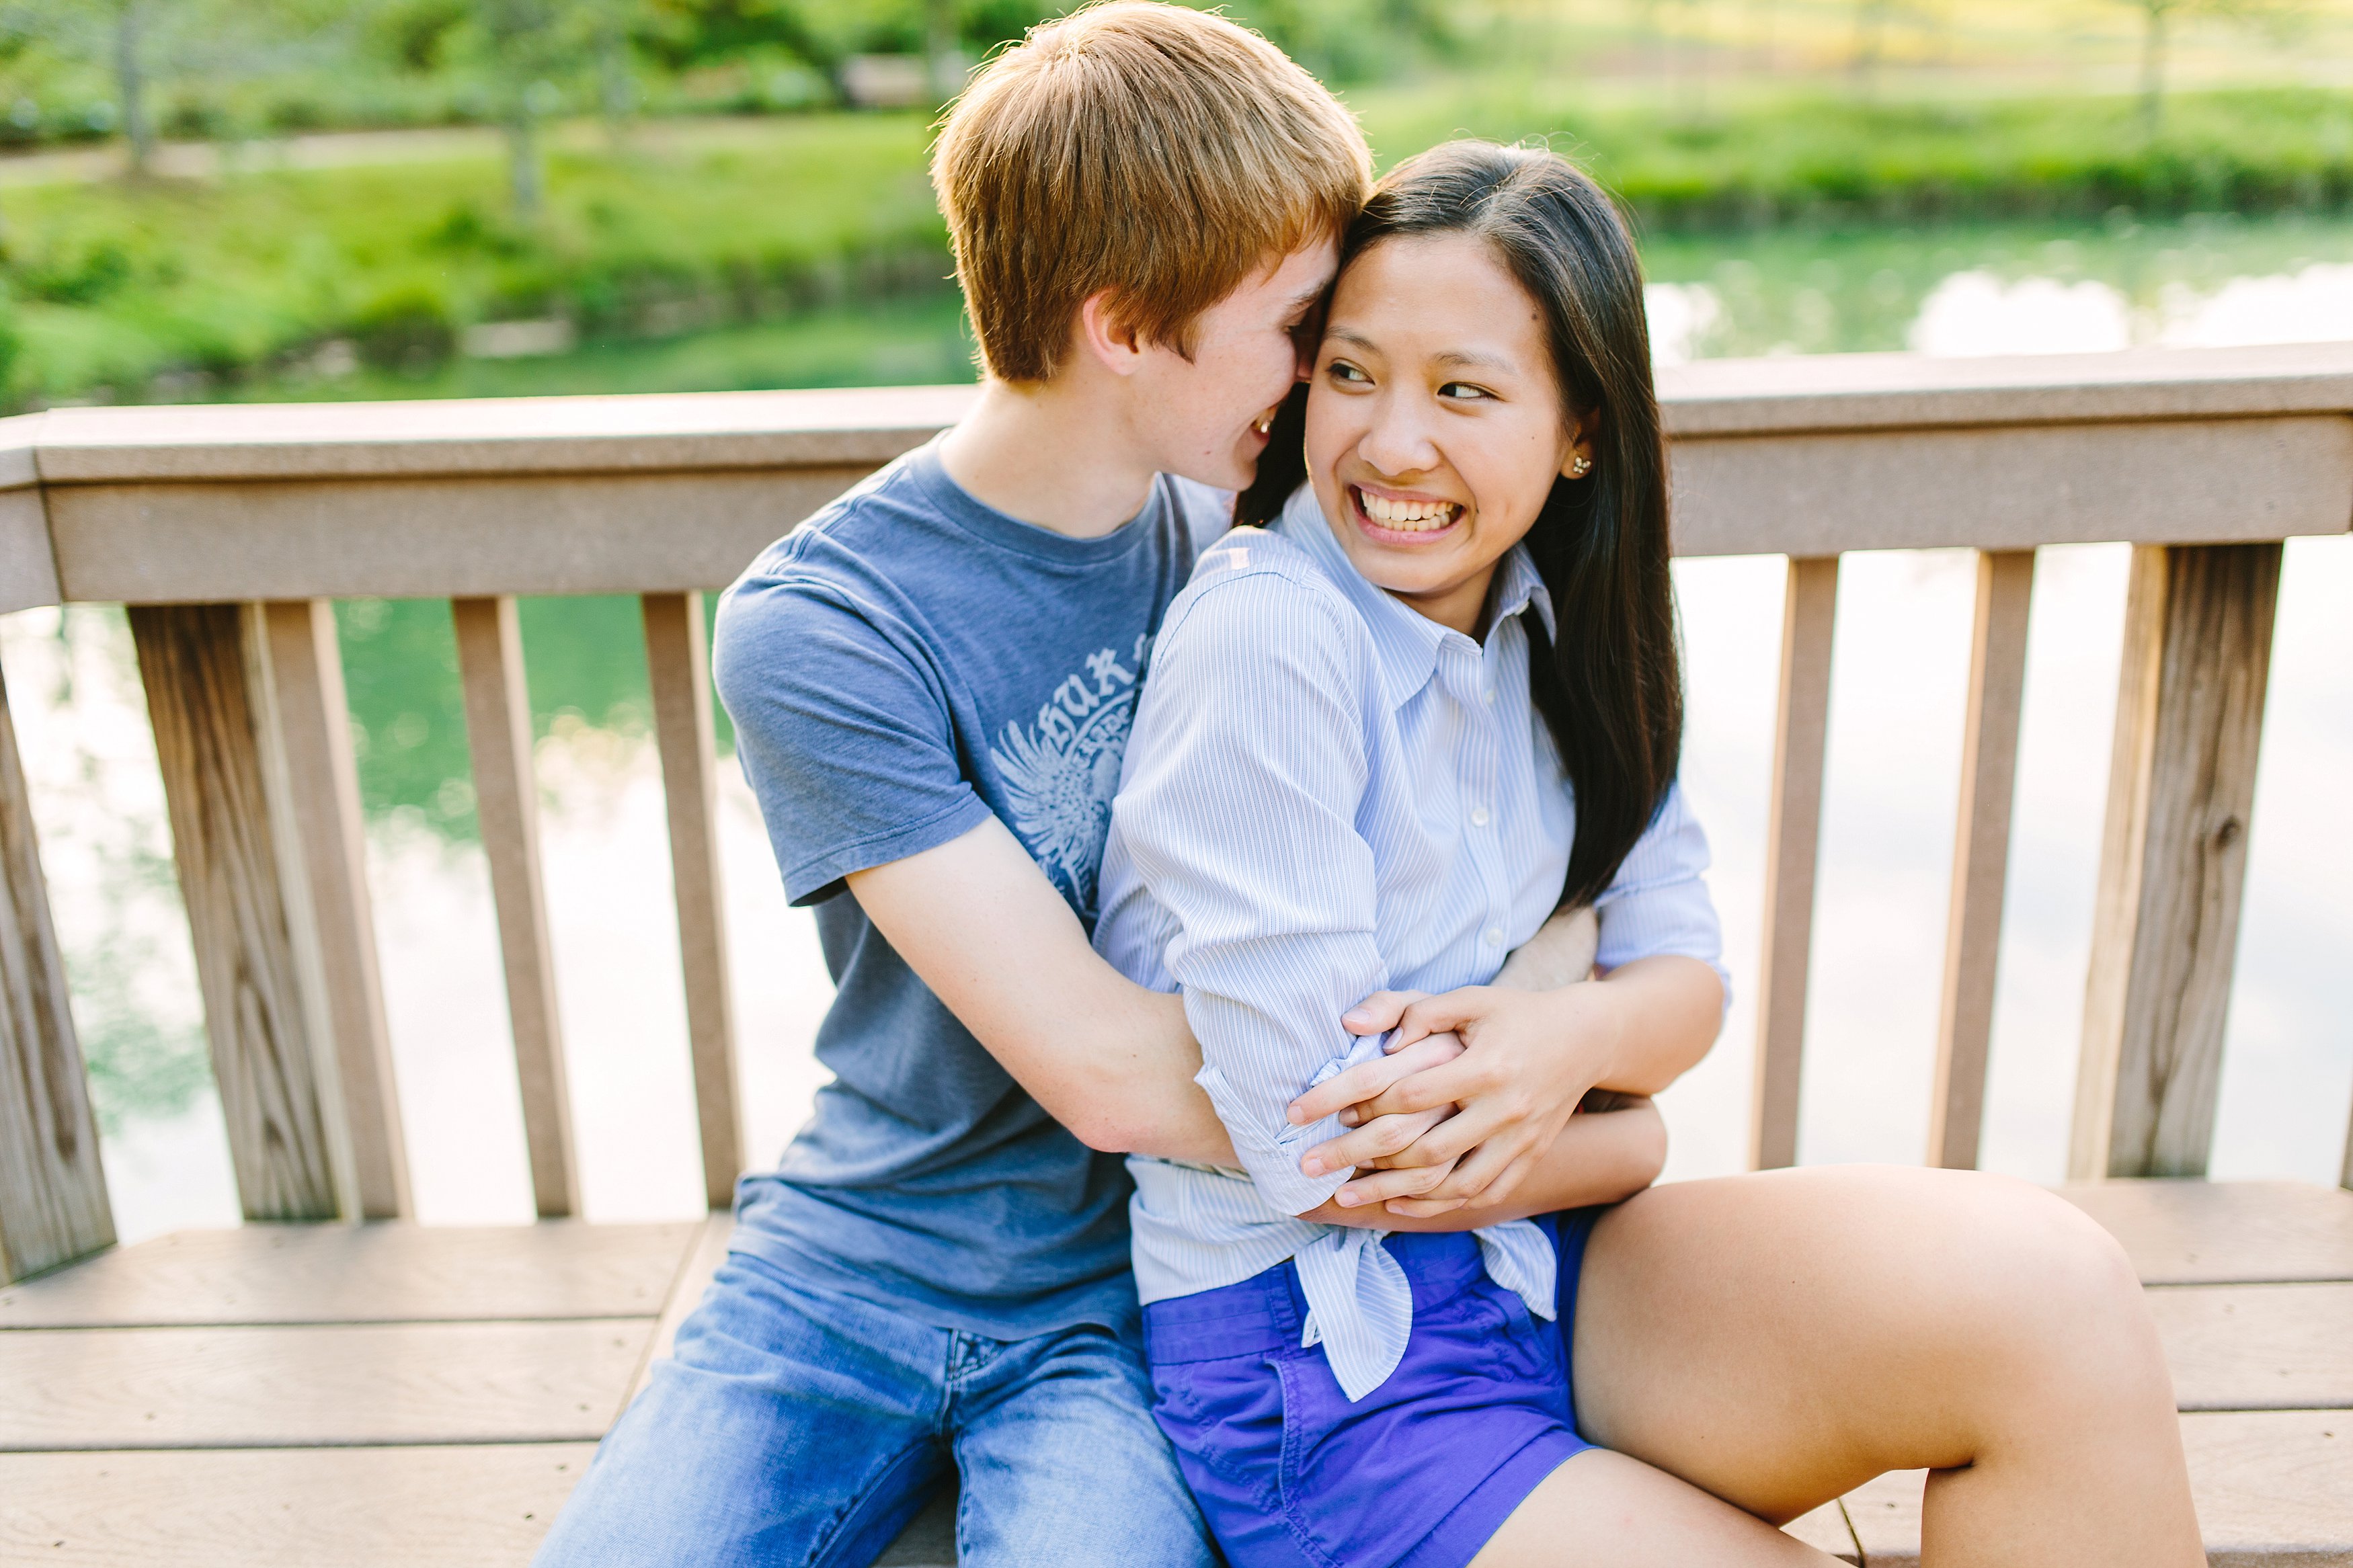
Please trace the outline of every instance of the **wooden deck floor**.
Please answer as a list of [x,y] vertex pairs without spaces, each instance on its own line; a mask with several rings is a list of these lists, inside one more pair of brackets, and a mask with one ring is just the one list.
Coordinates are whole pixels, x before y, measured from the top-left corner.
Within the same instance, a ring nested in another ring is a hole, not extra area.
[[[593,1226],[565,1221],[503,1230],[273,1226],[182,1234],[121,1249],[0,1293],[0,1563],[185,1568],[481,1568],[522,1564],[723,1253],[724,1221],[702,1225]],[[2215,1564],[2353,1568],[2353,1193],[2286,1184],[2116,1183],[2068,1194],[2126,1243],[2147,1286],[2172,1358],[2201,1518]],[[1790,1528],[1870,1568],[1916,1562],[1921,1474],[1887,1476]],[[952,1563],[947,1511],[935,1507],[882,1560],[904,1565]]]

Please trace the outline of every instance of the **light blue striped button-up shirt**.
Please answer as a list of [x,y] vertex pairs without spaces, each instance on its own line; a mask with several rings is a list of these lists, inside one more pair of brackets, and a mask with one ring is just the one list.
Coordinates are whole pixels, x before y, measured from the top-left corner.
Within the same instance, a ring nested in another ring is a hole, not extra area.
[[[1499,565],[1484,644],[1436,624],[1362,579],[1347,562],[1311,492],[1303,488],[1271,531],[1236,530],[1206,552],[1166,616],[1127,749],[1101,872],[1097,949],[1139,984],[1181,992],[1205,1060],[1198,1077],[1236,1144],[1241,1173],[1134,1156],[1133,1252],[1141,1299],[1147,1303],[1232,1284],[1294,1258],[1309,1310],[1305,1343],[1320,1343],[1352,1401],[1379,1386],[1401,1359],[1411,1323],[1410,1289],[1377,1229],[1322,1226],[1295,1218],[1328,1199],[1348,1174],[1303,1175],[1300,1156],[1345,1131],[1335,1120],[1293,1127],[1286,1106],[1309,1087],[1379,1053],[1378,1040],[1351,1038],[1338,1018],[1364,996],[1387,987],[1437,992],[1485,983],[1556,909],[1574,833],[1574,806],[1554,747],[1530,700],[1523,609],[1552,620],[1549,595],[1523,548]],[[1718,924],[1704,884],[1706,842],[1676,788],[1597,903],[1601,965],[1677,952],[1721,966]],[[1547,1320],[1555,1314],[1555,1254],[1540,1229],[1525,1220],[1476,1231],[1489,1274]]]

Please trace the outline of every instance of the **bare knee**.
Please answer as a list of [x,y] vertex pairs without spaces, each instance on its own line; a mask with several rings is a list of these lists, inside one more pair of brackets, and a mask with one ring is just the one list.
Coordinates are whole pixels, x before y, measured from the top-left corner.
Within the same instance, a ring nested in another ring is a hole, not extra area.
[[1990,1409],[2009,1427],[2019,1412],[2043,1419],[2139,1419],[2161,1411],[2169,1424],[2173,1403],[2170,1377],[2141,1287],[2122,1246],[2082,1212],[2047,1191],[2006,1179],[1971,1174],[1957,1205],[1967,1234],[1958,1254],[1972,1260],[1976,1278],[1968,1290],[1968,1352],[1986,1376]]

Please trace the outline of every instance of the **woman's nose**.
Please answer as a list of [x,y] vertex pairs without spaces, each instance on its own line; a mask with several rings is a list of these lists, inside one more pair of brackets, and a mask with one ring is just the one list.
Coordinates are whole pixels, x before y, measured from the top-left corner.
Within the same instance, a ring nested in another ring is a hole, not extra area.
[[1377,411],[1358,447],[1364,460],[1384,474],[1398,479],[1436,468],[1440,458],[1419,411],[1397,400],[1388,400]]

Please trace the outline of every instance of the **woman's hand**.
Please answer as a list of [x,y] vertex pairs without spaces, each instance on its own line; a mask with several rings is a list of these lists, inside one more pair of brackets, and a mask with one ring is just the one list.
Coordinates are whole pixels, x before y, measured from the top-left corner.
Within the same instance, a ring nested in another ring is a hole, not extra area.
[[[1290,1118],[1302,1126],[1354,1106],[1358,1121],[1352,1131],[1307,1152],[1302,1169],[1312,1174],[1354,1166],[1360,1173],[1334,1195],[1342,1207],[1405,1198],[1428,1203],[1503,1199],[1552,1146],[1588,1090],[1610,1074],[1623,1029],[1617,1000],[1603,985],[1579,984],[1542,992],[1474,986],[1406,1005],[1389,1056],[1339,1075],[1293,1101]],[[1412,1139],[1400,1138],[1414,1118],[1454,1107],[1455,1110]],[[1442,1055],[1426,1047],[1449,1032],[1459,1037],[1460,1047]]]
[[[1302,1173],[1314,1177],[1351,1165],[1364,1167],[1411,1147],[1423,1135],[1454,1114],[1455,1107],[1450,1103],[1366,1117],[1342,1117],[1355,1131],[1348,1134],[1352,1149],[1364,1157],[1342,1161],[1336,1142],[1321,1144],[1302,1158]],[[1353,1110],[1356,1097],[1370,1099],[1408,1077],[1452,1061],[1465,1049],[1458,1036],[1438,1032],[1335,1078],[1353,1079],[1346,1104]],[[1440,1178],[1425,1170],[1400,1172],[1379,1188],[1380,1196],[1419,1194]],[[1315,1119],[1299,1115],[1302,1100],[1292,1107],[1291,1119],[1298,1125]],[[1351,1206],[1377,1200],[1360,1192],[1345,1202]]]

